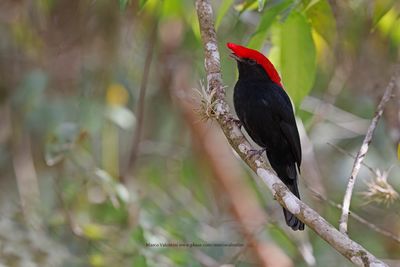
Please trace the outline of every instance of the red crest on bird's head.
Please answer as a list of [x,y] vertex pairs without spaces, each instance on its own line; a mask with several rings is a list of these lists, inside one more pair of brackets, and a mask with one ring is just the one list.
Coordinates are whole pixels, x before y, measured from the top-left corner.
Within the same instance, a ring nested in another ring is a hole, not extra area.
[[242,58],[246,58],[254,60],[263,67],[269,77],[273,82],[277,84],[283,88],[282,84],[281,83],[281,79],[277,71],[274,66],[269,60],[268,58],[258,51],[242,46],[232,43],[227,43],[227,47],[232,50],[233,53],[238,57]]

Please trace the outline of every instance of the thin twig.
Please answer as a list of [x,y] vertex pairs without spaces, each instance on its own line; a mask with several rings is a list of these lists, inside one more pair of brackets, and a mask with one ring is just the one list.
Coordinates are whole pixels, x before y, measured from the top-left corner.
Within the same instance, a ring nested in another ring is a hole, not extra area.
[[[400,244],[400,237],[395,235],[395,234],[383,229],[376,225],[371,223],[357,214],[350,210],[349,215],[351,217],[360,223],[361,223],[367,226],[371,229],[385,236],[386,237],[395,241]],[[318,199],[326,202],[333,207],[337,208],[341,210],[343,206],[325,197],[324,196],[313,189],[307,186],[306,188]]]
[[154,47],[156,42],[158,25],[158,20],[156,20],[152,30],[149,36],[148,45],[143,72],[143,74],[140,87],[139,98],[137,103],[137,107],[136,116],[137,117],[136,128],[134,135],[131,153],[128,165],[128,169],[132,169],[136,161],[139,151],[139,146],[143,127],[145,106],[145,100],[148,81],[150,70],[151,62],[153,57],[154,51]]
[[253,147],[246,139],[240,129],[232,119],[231,121],[232,116],[229,111],[229,107],[225,100],[225,93],[221,76],[220,61],[220,57],[217,44],[216,34],[213,22],[213,14],[212,7],[209,0],[196,0],[196,7],[205,56],[205,65],[208,87],[207,94],[213,93],[217,103],[215,106],[215,117],[232,147],[253,171],[262,179],[279,203],[306,224],[335,249],[345,257],[358,266],[387,266],[385,263],[378,259],[363,247],[349,238],[348,236],[341,233],[330,224],[316,212],[293,195],[290,191],[266,164],[264,158],[257,156],[252,158],[247,156]]
[[[347,155],[355,160],[356,158],[356,156],[355,156],[349,152],[338,146],[334,144],[328,142],[327,144],[329,145],[343,154]],[[371,167],[363,162],[361,162],[361,166],[362,165],[365,167],[371,172],[375,175],[376,173],[376,171]]]
[[379,120],[383,113],[385,105],[391,97],[393,89],[395,86],[395,76],[393,76],[385,90],[384,94],[378,106],[374,116],[368,129],[360,149],[356,156],[356,157],[351,173],[343,200],[341,217],[339,221],[339,229],[342,234],[347,234],[348,218],[349,211],[352,194],[353,190],[359,170],[360,170],[361,164],[364,159],[369,148],[369,145],[371,141]]

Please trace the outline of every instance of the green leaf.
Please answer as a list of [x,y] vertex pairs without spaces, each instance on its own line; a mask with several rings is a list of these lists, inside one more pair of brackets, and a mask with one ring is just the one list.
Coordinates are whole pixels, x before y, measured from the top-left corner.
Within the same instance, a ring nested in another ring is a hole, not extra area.
[[391,9],[380,19],[376,26],[378,29],[383,35],[383,36],[387,36],[390,35],[395,26],[396,26],[399,14],[398,13],[395,9]]
[[149,266],[147,264],[146,258],[142,255],[138,255],[140,256],[137,256],[133,259],[132,266],[137,267],[145,267]]
[[244,12],[248,10],[254,10],[258,8],[258,6],[257,1],[243,1],[245,2],[235,5],[235,11],[236,9],[239,13],[240,16],[243,12]]
[[141,10],[147,2],[147,0],[140,0],[139,3],[139,10]]
[[302,0],[303,4],[303,5],[305,8],[306,11],[308,9],[319,2],[321,0]]
[[105,266],[105,259],[103,255],[99,253],[95,253],[91,255],[89,255],[89,262],[90,266],[95,267],[101,267]]
[[170,261],[171,260],[174,264],[175,262],[175,266],[188,266],[188,264],[190,261],[190,257],[187,251],[183,250],[173,249],[169,249],[171,250],[166,251],[166,255]]
[[398,46],[400,43],[400,20],[398,19],[393,27],[392,31],[390,36],[392,41],[395,46]]
[[286,252],[289,257],[295,257],[296,253],[298,253],[293,241],[288,236],[283,229],[277,226],[272,225],[268,228],[268,232],[270,236],[277,245],[285,248],[285,254]]
[[263,10],[266,0],[258,0],[258,11],[261,12]]
[[128,213],[126,209],[127,208],[122,207],[120,208],[116,208],[112,203],[107,201],[103,203],[91,205],[89,212],[92,217],[98,222],[104,224],[118,224],[125,225],[128,221]]
[[123,11],[125,10],[128,4],[129,0],[119,0],[120,10]]
[[281,55],[280,59],[281,63],[281,70],[284,87],[288,92],[296,106],[300,104],[304,97],[308,94],[314,83],[316,71],[316,52],[311,33],[311,27],[304,16],[297,12],[293,12],[286,20],[281,29]]
[[219,7],[215,25],[216,29],[218,29],[223,18],[226,14],[227,12],[234,2],[234,0],[223,0],[221,3],[220,7]]
[[92,223],[88,223],[88,224],[82,226],[83,233],[84,237],[85,237],[90,240],[100,240],[105,238],[105,233],[104,228],[100,225]]
[[312,1],[307,7],[306,10],[306,15],[310,20],[313,27],[325,40],[329,45],[333,43],[336,37],[337,32],[336,29],[336,21],[329,3],[327,0],[320,0],[317,2]]
[[270,38],[272,46],[271,47],[268,54],[268,58],[273,64],[277,70],[281,69],[280,63],[281,64],[280,60],[281,54],[281,41],[280,43],[281,35],[281,25],[279,24],[274,24],[271,26],[270,33]]
[[143,246],[145,245],[146,241],[145,237],[144,236],[144,231],[142,227],[141,226],[137,226],[137,227],[133,229],[131,236],[133,238],[134,242],[139,244]]
[[162,16],[167,18],[174,17],[178,18],[180,17],[187,12],[184,7],[183,2],[182,0],[169,0],[167,1],[160,1],[158,2],[162,2]]
[[378,23],[387,12],[393,7],[395,0],[376,0],[374,3],[373,25],[374,26]]
[[262,46],[267,36],[268,30],[278,15],[290,5],[292,1],[284,1],[280,3],[265,11],[261,18],[260,22],[256,30],[256,31],[252,36],[248,44],[248,47],[258,50],[261,49]]

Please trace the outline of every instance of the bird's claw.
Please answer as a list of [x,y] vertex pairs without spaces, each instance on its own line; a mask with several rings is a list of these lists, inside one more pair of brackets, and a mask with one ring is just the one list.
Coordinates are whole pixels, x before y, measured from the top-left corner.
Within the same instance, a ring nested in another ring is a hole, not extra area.
[[246,157],[247,159],[251,159],[252,158],[256,155],[261,156],[266,150],[266,148],[263,148],[258,150],[256,149],[252,149],[248,150]]

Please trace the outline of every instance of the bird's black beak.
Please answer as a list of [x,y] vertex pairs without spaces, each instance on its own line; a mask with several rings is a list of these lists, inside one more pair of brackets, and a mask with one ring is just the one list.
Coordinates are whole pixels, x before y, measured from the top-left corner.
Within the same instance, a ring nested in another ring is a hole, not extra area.
[[237,61],[241,62],[244,60],[236,55],[237,54],[232,53],[231,52],[230,57],[236,60]]

